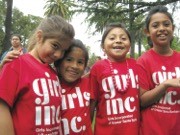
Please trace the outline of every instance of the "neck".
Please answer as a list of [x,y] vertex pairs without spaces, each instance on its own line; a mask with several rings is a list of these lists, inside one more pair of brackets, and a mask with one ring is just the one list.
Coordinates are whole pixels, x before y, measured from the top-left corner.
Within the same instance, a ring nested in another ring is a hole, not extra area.
[[17,47],[13,47],[13,50],[19,50],[23,47],[19,46]]
[[78,79],[72,82],[69,82],[65,80],[60,76],[59,78],[61,83],[64,83],[66,85],[75,87],[73,86],[77,84],[78,84],[81,79],[81,78]]
[[173,50],[168,46],[169,47],[161,46],[154,46],[153,49],[155,52],[161,55],[166,56],[171,56],[173,54]]
[[122,62],[126,61],[126,56],[125,58],[113,59],[110,57],[108,57],[108,60],[112,62]]

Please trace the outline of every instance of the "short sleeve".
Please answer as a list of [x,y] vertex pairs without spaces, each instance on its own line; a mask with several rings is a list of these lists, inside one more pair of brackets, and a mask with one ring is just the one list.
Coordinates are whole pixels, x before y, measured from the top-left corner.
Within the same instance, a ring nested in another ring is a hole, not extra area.
[[0,74],[0,98],[4,100],[10,107],[12,107],[15,101],[18,94],[17,89],[19,81],[18,80],[18,73],[12,68],[14,67],[12,63],[8,63],[8,64],[4,66]]

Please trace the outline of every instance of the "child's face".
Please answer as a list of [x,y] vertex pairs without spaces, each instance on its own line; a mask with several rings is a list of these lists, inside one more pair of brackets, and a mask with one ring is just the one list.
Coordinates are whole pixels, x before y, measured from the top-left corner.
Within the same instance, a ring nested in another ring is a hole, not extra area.
[[44,63],[46,63],[50,64],[59,59],[63,57],[65,50],[67,50],[69,48],[70,44],[60,42],[62,43],[60,43],[55,39],[47,39],[43,44],[39,46],[38,52],[40,60]]
[[150,20],[149,27],[149,31],[146,32],[147,36],[149,36],[151,39],[153,43],[153,46],[165,46],[163,45],[168,46],[166,45],[170,46],[170,41],[172,40],[173,36],[174,27],[171,21],[167,15],[162,13],[156,13],[153,15],[152,16]]
[[68,83],[72,83],[78,79],[83,75],[85,67],[85,56],[83,50],[77,47],[74,47],[70,53],[64,58],[62,62],[59,66],[60,76],[61,74],[62,79]]
[[121,28],[115,28],[111,30],[107,35],[105,39],[104,43],[103,47],[104,46],[103,50],[104,50],[110,60],[115,61],[124,60],[126,58],[126,54],[127,54],[130,48],[130,41],[128,36],[126,32]]
[[42,34],[40,31],[37,35],[37,39],[38,41],[34,49],[33,50],[33,54],[39,61],[43,63],[46,63],[50,64],[59,59],[63,57],[65,51],[70,47],[71,41],[69,40],[52,39],[47,39],[43,42]]

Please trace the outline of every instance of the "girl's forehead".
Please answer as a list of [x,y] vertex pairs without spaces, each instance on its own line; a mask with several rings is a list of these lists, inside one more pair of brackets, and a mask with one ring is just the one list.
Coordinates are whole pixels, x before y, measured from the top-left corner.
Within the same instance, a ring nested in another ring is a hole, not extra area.
[[119,35],[120,34],[127,35],[127,34],[124,30],[123,28],[117,27],[115,28],[114,28],[110,31],[109,31],[108,35],[112,35],[116,34]]
[[84,52],[81,48],[77,47],[73,47],[69,53],[69,55],[75,54],[84,55]]
[[72,48],[72,49],[68,54],[67,56],[70,57],[83,58],[84,59],[85,57],[85,53],[84,52],[81,48],[75,47],[76,48]]
[[169,17],[164,13],[161,13],[160,12],[153,14],[151,17],[150,22],[156,22],[161,21],[170,20],[171,21]]

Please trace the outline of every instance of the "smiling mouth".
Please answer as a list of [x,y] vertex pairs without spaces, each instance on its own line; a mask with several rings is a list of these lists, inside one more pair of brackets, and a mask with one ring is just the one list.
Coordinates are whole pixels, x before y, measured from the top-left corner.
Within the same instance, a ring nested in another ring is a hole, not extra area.
[[125,47],[117,46],[112,48],[118,50],[123,50],[124,48]]
[[73,76],[77,76],[79,74],[77,72],[73,71],[68,71],[69,74]]
[[166,39],[167,35],[163,34],[159,35],[158,34],[158,38],[162,39]]

